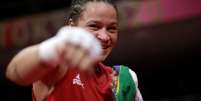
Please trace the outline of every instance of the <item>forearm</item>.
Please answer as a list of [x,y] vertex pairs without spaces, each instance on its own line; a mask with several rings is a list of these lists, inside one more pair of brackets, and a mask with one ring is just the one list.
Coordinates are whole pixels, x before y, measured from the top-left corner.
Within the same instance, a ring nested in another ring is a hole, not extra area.
[[[57,35],[51,38],[44,41],[38,45],[33,46],[26,48],[16,55],[13,59],[8,66],[6,74],[7,76],[10,80],[22,85],[27,85],[31,84],[35,81],[43,79],[47,79],[44,77],[48,77],[49,72],[52,71],[55,73],[54,70],[57,67],[62,64],[80,66],[80,68],[86,68],[91,66],[97,61],[98,61],[102,54],[101,45],[97,39],[90,33],[80,28],[72,27],[64,27],[59,30]],[[79,51],[81,48],[81,52]],[[67,68],[67,66],[64,67]],[[90,54],[85,54],[88,53]]]
[[38,46],[36,45],[24,49],[15,56],[9,64],[7,68],[6,74],[7,78],[8,78],[12,81],[18,84],[23,85],[27,85],[31,84],[35,81],[40,79],[45,75],[49,72],[48,71],[52,69],[51,67],[47,67],[46,65],[42,63],[38,53]]

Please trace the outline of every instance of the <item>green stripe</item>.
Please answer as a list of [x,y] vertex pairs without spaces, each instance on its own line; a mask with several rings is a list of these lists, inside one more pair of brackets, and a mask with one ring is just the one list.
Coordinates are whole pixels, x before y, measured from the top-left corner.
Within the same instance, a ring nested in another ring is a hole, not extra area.
[[135,96],[136,92],[136,87],[134,86],[136,86],[134,81],[133,80],[131,75],[129,71],[129,68],[125,66],[121,65],[119,75],[118,82],[117,91],[116,100],[119,101],[134,101]]

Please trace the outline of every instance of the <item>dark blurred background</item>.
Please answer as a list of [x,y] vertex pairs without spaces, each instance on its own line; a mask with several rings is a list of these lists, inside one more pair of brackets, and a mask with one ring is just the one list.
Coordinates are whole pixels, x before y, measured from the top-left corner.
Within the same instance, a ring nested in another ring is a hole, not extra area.
[[[108,65],[123,64],[131,67],[138,75],[140,89],[145,101],[201,101],[201,84],[200,80],[201,75],[200,71],[201,63],[201,0],[118,0],[117,4],[119,8],[120,20],[120,29],[118,45],[106,62]],[[10,101],[14,100],[27,101],[31,101],[31,87],[21,87],[14,84],[5,78],[5,70],[8,63],[16,53],[26,46],[38,43],[54,35],[58,29],[63,25],[68,13],[71,0],[0,0],[0,7],[1,14],[0,19],[0,97],[1,101]]]

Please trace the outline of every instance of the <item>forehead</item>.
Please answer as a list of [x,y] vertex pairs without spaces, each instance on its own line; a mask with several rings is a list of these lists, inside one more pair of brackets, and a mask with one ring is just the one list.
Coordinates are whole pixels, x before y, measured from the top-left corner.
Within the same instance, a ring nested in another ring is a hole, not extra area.
[[81,19],[87,21],[96,20],[94,21],[99,21],[107,23],[113,22],[114,24],[114,22],[117,23],[117,13],[114,7],[111,5],[107,3],[103,2],[90,2],[86,4],[85,7],[84,11],[82,13]]

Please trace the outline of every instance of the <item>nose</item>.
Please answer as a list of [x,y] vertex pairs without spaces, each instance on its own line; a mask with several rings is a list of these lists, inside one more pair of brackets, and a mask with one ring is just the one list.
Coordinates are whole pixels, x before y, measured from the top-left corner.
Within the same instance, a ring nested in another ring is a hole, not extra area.
[[96,36],[101,42],[108,43],[108,42],[110,39],[110,38],[105,28],[102,29],[97,32],[97,36]]

